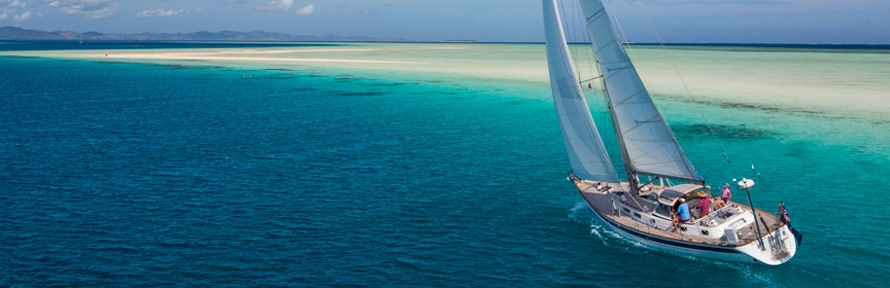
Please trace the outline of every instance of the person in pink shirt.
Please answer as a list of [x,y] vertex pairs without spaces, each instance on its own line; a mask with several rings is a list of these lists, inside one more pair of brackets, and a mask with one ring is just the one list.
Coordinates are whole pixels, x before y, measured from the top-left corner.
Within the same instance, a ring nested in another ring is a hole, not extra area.
[[700,213],[702,217],[710,213],[710,206],[711,202],[709,193],[707,193],[707,196],[701,199],[699,203]]
[[731,191],[728,183],[725,183],[722,192],[722,197],[721,197],[724,202],[728,203],[732,195],[731,196]]

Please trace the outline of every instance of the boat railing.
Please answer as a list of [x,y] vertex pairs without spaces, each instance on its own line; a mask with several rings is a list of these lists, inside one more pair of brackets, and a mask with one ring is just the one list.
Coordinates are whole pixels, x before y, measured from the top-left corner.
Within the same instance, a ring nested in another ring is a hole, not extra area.
[[[723,223],[732,216],[736,215],[736,213],[732,213],[728,210],[736,206],[728,204],[717,210],[699,218],[689,223],[690,224],[704,224],[708,226],[718,225]],[[719,221],[713,225],[709,224],[711,220]]]

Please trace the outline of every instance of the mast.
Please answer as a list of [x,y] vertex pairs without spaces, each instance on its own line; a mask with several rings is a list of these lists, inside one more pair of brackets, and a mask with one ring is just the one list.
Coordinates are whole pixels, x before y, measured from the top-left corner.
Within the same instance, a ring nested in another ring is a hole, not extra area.
[[609,100],[609,111],[620,145],[626,173],[633,190],[637,190],[637,175],[642,174],[697,183],[703,183],[684,153],[651,98],[612,25],[612,20],[600,0],[579,0],[584,14],[587,27],[597,64],[601,71],[606,94]]
[[[637,180],[636,175],[633,171],[630,165],[630,160],[622,138],[622,134],[617,131],[619,131],[618,122],[612,106],[612,102],[606,85],[605,77],[601,77],[604,89],[603,90],[606,95],[607,101],[607,107],[619,144],[619,149],[621,153],[627,179],[632,193],[638,193]],[[599,66],[600,64],[597,58],[596,63],[602,75],[602,67]]]
[[564,142],[573,171],[583,179],[615,183],[620,181],[608,155],[599,133],[593,121],[591,113],[583,94],[570,55],[566,41],[559,13],[556,7],[556,0],[543,0],[544,24],[548,65],[553,98]]

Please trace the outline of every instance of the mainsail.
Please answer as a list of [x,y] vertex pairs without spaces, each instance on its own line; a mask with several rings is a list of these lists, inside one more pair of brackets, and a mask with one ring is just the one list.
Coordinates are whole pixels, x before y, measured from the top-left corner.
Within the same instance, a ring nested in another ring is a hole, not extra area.
[[606,151],[599,134],[593,122],[589,108],[583,94],[571,60],[559,14],[556,8],[556,0],[543,0],[546,40],[546,46],[552,92],[555,105],[563,138],[574,173],[583,179],[611,182],[618,182],[619,180]]
[[642,174],[693,181],[700,181],[695,170],[680,147],[649,95],[614,29],[610,18],[600,0],[580,0],[594,52],[602,73],[616,130],[621,141],[627,167],[632,174]]

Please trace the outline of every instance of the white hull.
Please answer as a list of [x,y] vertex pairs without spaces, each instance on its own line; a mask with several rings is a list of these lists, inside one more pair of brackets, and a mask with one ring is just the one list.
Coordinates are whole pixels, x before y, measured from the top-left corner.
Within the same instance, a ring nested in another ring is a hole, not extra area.
[[651,248],[701,258],[713,259],[713,260],[754,264],[779,265],[791,259],[796,251],[796,241],[786,225],[763,238],[769,248],[767,237],[779,235],[787,251],[787,256],[776,260],[768,248],[761,251],[758,240],[743,246],[733,247],[717,247],[710,245],[699,245],[692,243],[677,241],[643,233],[623,226],[602,215],[595,209],[588,204],[591,211],[611,230],[626,238]]

